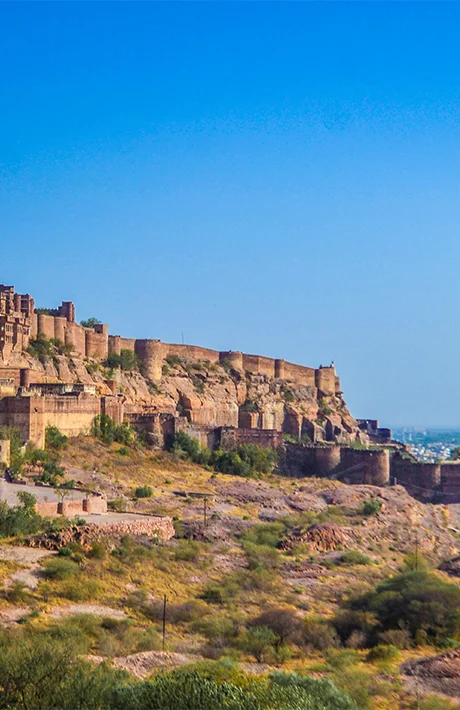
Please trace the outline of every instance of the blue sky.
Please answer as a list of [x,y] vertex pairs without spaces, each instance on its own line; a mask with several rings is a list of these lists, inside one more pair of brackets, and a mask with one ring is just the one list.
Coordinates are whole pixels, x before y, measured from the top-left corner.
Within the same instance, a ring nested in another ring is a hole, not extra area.
[[152,337],[207,346],[270,355],[313,366],[335,360],[347,400],[355,416],[379,418],[383,424],[460,425],[459,236],[460,198],[460,3],[400,2],[71,3],[0,3],[0,280],[34,295],[39,306],[54,306],[62,300],[75,300],[79,319],[93,315],[110,324],[110,332],[133,337]]

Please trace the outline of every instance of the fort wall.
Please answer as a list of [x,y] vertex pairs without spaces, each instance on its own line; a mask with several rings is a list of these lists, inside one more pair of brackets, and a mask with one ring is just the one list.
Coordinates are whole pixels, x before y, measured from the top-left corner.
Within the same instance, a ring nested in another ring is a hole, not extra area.
[[297,384],[307,386],[316,386],[315,369],[294,364],[284,361],[284,379],[291,380]]
[[84,329],[85,335],[85,353],[86,357],[98,359],[106,359],[108,356],[108,326],[100,324],[94,327],[94,329]]
[[322,477],[327,476],[339,466],[341,462],[341,446],[329,446],[327,447],[317,447],[315,451],[315,465],[318,476]]
[[328,395],[333,395],[336,391],[336,382],[335,367],[322,367],[315,370],[315,384],[318,390]]
[[388,450],[356,449],[336,445],[326,446],[316,446],[288,443],[281,448],[279,457],[278,468],[280,472],[290,476],[307,477],[316,476],[321,477],[330,476],[352,483],[361,483],[380,486],[388,485],[390,481],[390,456]]
[[239,351],[223,351],[219,353],[219,361],[221,362],[228,361],[233,369],[239,370],[243,370],[243,353]]
[[460,463],[455,463],[447,463],[441,464],[441,483],[440,487],[442,492],[442,503],[456,503],[460,502]]
[[18,429],[24,442],[31,440],[38,448],[43,448],[45,443],[45,431],[47,426],[57,426],[64,435],[71,436],[76,436],[82,433],[89,432],[95,416],[101,414],[101,398],[87,393],[83,392],[76,394],[57,395],[4,397],[0,401],[0,426],[10,426]]
[[142,362],[144,375],[149,379],[153,381],[160,381],[162,374],[162,367],[164,355],[164,351],[163,344],[158,340],[143,339],[143,340],[135,340],[135,352]]
[[283,433],[276,430],[260,429],[247,429],[222,427],[220,431],[220,447],[226,450],[234,450],[239,446],[245,444],[250,444],[259,446],[265,448],[278,449],[281,445],[283,441]]
[[219,363],[220,357],[220,353],[217,351],[192,345],[170,344],[162,343],[163,349],[163,358],[165,358],[169,355],[173,355],[193,361],[198,361],[207,360],[213,363]]
[[414,462],[409,459],[403,457],[397,453],[393,455],[392,460],[391,474],[393,483],[397,483],[406,487],[411,494],[424,500],[431,500],[436,493],[440,491],[441,487],[441,465],[434,463],[424,463]]
[[360,482],[369,485],[384,486],[389,484],[390,480],[390,456],[388,450],[357,449],[342,447],[340,461],[340,468],[344,471],[345,477],[348,470],[353,477],[355,473],[349,469],[360,468],[355,472]]
[[76,354],[82,356],[86,356],[86,342],[85,329],[81,326],[75,323],[68,323],[66,328],[65,335],[65,344],[71,347]]

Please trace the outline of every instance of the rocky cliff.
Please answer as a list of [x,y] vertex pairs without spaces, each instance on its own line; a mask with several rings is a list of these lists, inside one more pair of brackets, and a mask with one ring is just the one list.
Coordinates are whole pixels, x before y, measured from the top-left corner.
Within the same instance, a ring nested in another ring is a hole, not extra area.
[[300,385],[291,380],[276,378],[261,374],[252,374],[232,367],[227,363],[218,364],[203,360],[195,361],[173,356],[163,364],[161,381],[153,383],[136,368],[131,371],[108,367],[97,360],[63,355],[57,352],[39,361],[26,353],[11,355],[8,361],[0,362],[0,369],[29,368],[30,382],[94,384],[99,395],[117,394],[123,397],[126,412],[155,411],[184,416],[192,425],[213,427],[228,426],[278,430],[297,438],[346,442],[364,439],[347,407],[341,393],[323,392],[314,386]]

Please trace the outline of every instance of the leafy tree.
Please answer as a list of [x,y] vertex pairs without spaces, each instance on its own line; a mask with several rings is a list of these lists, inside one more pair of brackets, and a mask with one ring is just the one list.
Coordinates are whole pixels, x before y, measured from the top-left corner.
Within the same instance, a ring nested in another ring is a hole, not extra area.
[[244,477],[250,477],[253,471],[249,462],[243,460],[239,454],[235,451],[228,451],[216,450],[213,455],[213,463],[215,470],[220,471],[218,472]]
[[63,478],[65,474],[65,470],[61,467],[54,461],[46,461],[43,465],[43,471],[40,476],[34,477],[39,481],[46,484],[53,486],[58,486],[59,480]]
[[45,432],[45,448],[57,453],[59,453],[66,446],[68,441],[68,437],[62,434],[59,429],[55,426],[47,426]]
[[260,706],[254,695],[228,682],[217,682],[210,678],[203,677],[197,672],[178,672],[160,673],[151,681],[123,687],[115,690],[112,700],[114,710],[124,710],[128,708],[135,710],[215,710],[220,707],[224,710],[258,710]]
[[10,469],[14,474],[18,474],[22,467],[24,460],[22,440],[19,429],[12,427],[2,427],[0,430],[0,439],[9,440],[10,444]]
[[459,460],[460,458],[460,446],[456,447],[452,450],[450,457],[451,460]]
[[126,349],[122,349],[119,354],[114,353],[110,354],[104,364],[111,369],[120,368],[125,371],[140,370],[140,361],[137,355],[132,350]]
[[20,505],[9,508],[6,501],[0,501],[0,537],[10,537],[21,534],[28,535],[37,533],[41,528],[43,524],[43,519],[36,512],[35,508],[36,498],[32,494],[22,491],[18,495]]
[[81,326],[85,327],[86,328],[93,328],[97,325],[99,325],[103,322],[94,317],[90,317],[89,319],[83,320],[80,321]]
[[406,628],[414,639],[419,631],[423,632],[427,638],[438,643],[460,632],[460,589],[455,585],[439,578],[436,574],[424,571],[411,571],[388,579],[376,587],[375,591],[365,595],[353,603],[354,608],[372,612],[379,623],[382,631]]
[[272,471],[278,454],[273,450],[264,448],[251,444],[245,444],[238,447],[237,451],[225,451],[219,450],[215,451],[212,458],[212,462],[216,470],[228,474],[246,477],[263,473],[268,473]]
[[211,453],[207,447],[202,446],[196,438],[190,436],[184,432],[178,431],[171,440],[167,448],[176,455],[181,458],[187,458],[195,463],[205,465],[208,463],[211,457]]
[[273,652],[276,643],[278,639],[276,634],[269,628],[265,626],[257,626],[248,629],[243,639],[242,645],[244,650],[254,656],[257,662],[264,662],[271,651]]
[[35,339],[30,340],[29,344],[26,350],[32,357],[39,359],[44,365],[53,354],[53,348],[52,343],[48,340],[44,334],[39,333]]
[[356,704],[344,693],[340,691],[329,680],[317,680],[295,674],[274,673],[267,679],[258,679],[244,685],[236,685],[242,681],[238,678],[233,682],[214,678],[197,672],[183,670],[166,673],[161,673],[149,681],[116,688],[111,699],[111,710],[121,710],[128,707],[132,710],[213,710],[220,707],[224,710],[282,710],[357,710]]
[[115,442],[126,445],[132,444],[135,438],[135,434],[134,430],[128,422],[125,422],[118,424],[109,416],[105,414],[101,414],[94,418],[91,430],[92,435],[109,444]]
[[268,628],[276,635],[275,649],[293,639],[300,629],[300,621],[294,612],[288,609],[280,608],[271,608],[262,613],[250,622],[250,626],[255,626]]
[[113,686],[120,683],[125,676],[122,672],[112,670],[103,665],[98,667],[80,661],[76,656],[75,642],[71,639],[53,639],[44,634],[29,634],[22,632],[11,636],[4,634],[0,641],[0,708],[15,710],[102,710],[110,708],[109,699]]
[[115,353],[111,353],[108,357],[104,364],[105,364],[105,366],[111,369],[121,368],[121,357],[120,355]]
[[251,469],[259,473],[270,473],[272,470],[277,458],[277,454],[274,450],[262,447],[252,444],[245,444],[238,447],[238,453],[242,460],[248,463],[251,467]]

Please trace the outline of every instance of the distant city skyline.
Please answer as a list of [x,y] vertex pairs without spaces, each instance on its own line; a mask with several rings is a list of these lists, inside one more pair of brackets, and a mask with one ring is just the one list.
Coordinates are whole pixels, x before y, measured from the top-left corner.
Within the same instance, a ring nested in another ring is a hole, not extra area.
[[460,24],[460,3],[419,3],[45,3],[0,3],[2,61],[0,131],[0,281],[34,294],[38,306],[56,306],[63,300],[75,301],[78,321],[92,315],[109,324],[111,333],[189,343],[222,350],[254,352],[314,367],[335,361],[347,403],[356,418],[378,418],[382,426],[420,424],[460,428],[458,363],[460,359],[459,237],[460,115],[458,28]]

